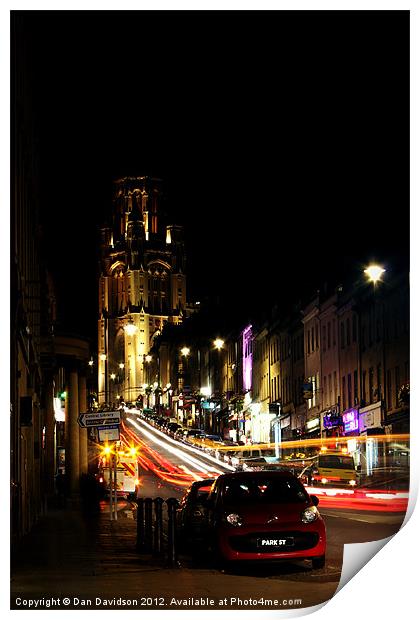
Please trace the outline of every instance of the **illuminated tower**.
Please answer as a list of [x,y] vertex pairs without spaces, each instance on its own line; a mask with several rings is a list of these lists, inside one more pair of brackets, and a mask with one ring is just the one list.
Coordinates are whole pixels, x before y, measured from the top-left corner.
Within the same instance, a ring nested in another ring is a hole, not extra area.
[[143,386],[148,382],[146,370],[146,356],[166,322],[178,323],[183,321],[186,303],[185,255],[182,227],[173,225],[164,226],[159,218],[162,195],[161,180],[149,177],[127,177],[115,181],[112,226],[101,229],[101,247],[99,287],[98,352],[98,402],[117,402],[117,396],[127,401],[133,401],[144,392]]

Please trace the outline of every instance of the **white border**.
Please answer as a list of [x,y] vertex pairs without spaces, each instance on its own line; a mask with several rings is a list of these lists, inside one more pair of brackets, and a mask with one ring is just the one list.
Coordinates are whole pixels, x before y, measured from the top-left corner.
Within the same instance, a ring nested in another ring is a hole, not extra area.
[[[418,211],[420,203],[418,187],[419,161],[418,155],[419,135],[418,119],[419,101],[419,28],[417,2],[406,3],[391,1],[366,0],[313,2],[301,0],[274,2],[242,0],[185,1],[123,1],[118,3],[107,1],[75,2],[61,2],[58,7],[56,2],[17,2],[0,10],[0,72],[2,88],[0,137],[3,215],[1,230],[1,248],[7,265],[9,258],[9,181],[10,177],[9,148],[9,85],[10,81],[9,64],[9,10],[55,10],[59,9],[124,10],[271,10],[411,10],[411,204],[417,206],[411,209],[411,246],[412,250],[411,281],[411,339],[412,347],[420,341],[418,322],[413,321],[420,313],[418,294],[419,253],[418,246],[419,222]],[[354,616],[368,617],[372,615],[393,619],[400,614],[418,607],[417,598],[418,581],[415,568],[418,561],[413,548],[418,539],[420,528],[420,510],[417,506],[402,532],[393,538],[380,553],[367,564],[331,601],[316,612],[316,617],[334,620],[354,620]],[[412,455],[411,471],[413,484],[418,488],[419,478],[419,425],[418,420],[419,400],[415,388],[411,395],[412,429],[411,451]],[[8,426],[9,359],[2,354],[0,358],[1,395],[4,429]],[[1,608],[8,614],[15,614],[9,610],[8,566],[1,565],[2,589]],[[241,618],[250,616],[258,618],[303,615],[299,610],[290,612],[240,611]],[[3,304],[1,325],[7,343],[9,318],[7,305]],[[0,466],[3,472],[9,472],[8,450],[4,449],[0,453]],[[2,510],[2,532],[7,534],[2,548],[8,548],[8,515]],[[413,388],[418,375],[417,357],[411,357],[411,374]],[[198,611],[170,611],[170,618],[190,617]],[[161,618],[168,617],[167,612],[147,612],[147,617]],[[237,617],[236,611],[218,611],[227,618]],[[103,611],[92,611],[87,613],[103,618]],[[410,504],[412,508],[415,493],[411,493]],[[20,618],[31,612],[18,612]],[[9,484],[8,478],[3,487],[3,493]],[[66,612],[53,612],[55,617]]]

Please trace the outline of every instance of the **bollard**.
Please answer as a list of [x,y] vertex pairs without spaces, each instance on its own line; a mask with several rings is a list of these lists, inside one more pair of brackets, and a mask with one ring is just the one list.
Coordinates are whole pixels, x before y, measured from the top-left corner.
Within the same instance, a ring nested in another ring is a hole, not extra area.
[[179,504],[177,498],[170,498],[166,501],[168,509],[168,566],[172,567],[179,566],[177,554],[176,525],[176,509]]
[[155,512],[154,542],[153,549],[154,554],[159,555],[161,554],[163,545],[163,511],[162,507],[164,500],[160,497],[154,498]]
[[145,551],[149,552],[152,550],[153,542],[153,527],[152,516],[153,498],[145,498],[144,502],[145,514],[145,545],[144,547]]
[[143,498],[138,497],[137,500],[137,534],[136,549],[140,552],[144,550],[145,546],[145,531],[144,502]]

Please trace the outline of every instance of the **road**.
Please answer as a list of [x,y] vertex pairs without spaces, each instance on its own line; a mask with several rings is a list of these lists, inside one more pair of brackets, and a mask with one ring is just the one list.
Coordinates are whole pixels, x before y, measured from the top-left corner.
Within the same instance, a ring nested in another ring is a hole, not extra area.
[[[23,609],[23,600],[48,600],[52,597],[68,598],[65,608],[61,602],[57,608],[76,609],[87,608],[126,609],[131,606],[147,609],[253,609],[310,607],[326,601],[333,596],[340,579],[344,544],[365,542],[387,538],[398,531],[404,518],[404,512],[364,509],[332,507],[331,502],[324,506],[322,498],[319,507],[327,526],[327,552],[325,569],[313,570],[307,561],[237,569],[224,573],[206,559],[198,566],[186,555],[180,557],[180,567],[168,567],[166,559],[136,552],[136,510],[134,502],[118,501],[118,521],[110,521],[106,502],[102,503],[100,512],[86,520],[80,512],[71,506],[64,510],[52,511],[41,521],[14,560],[12,572],[11,605],[12,609]],[[123,433],[126,444],[140,446],[141,478],[141,495],[145,497],[180,498],[191,481],[225,470],[223,466],[164,436],[146,423],[127,416]]]

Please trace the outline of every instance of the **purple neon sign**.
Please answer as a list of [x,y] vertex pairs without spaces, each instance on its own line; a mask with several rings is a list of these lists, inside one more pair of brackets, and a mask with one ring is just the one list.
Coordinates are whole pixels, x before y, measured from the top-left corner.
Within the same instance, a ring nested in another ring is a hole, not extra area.
[[344,412],[342,416],[344,425],[344,432],[346,433],[358,430],[359,426],[358,413],[356,409],[351,409],[345,412]]
[[252,325],[250,325],[242,331],[243,346],[243,387],[244,391],[249,391],[252,386]]

